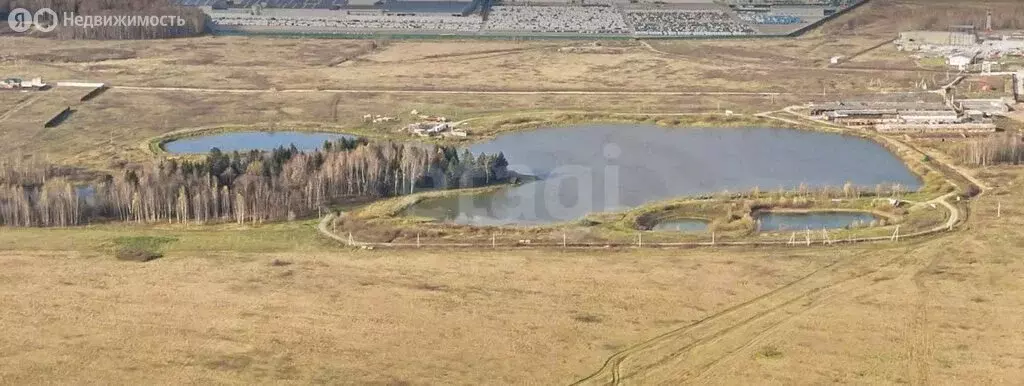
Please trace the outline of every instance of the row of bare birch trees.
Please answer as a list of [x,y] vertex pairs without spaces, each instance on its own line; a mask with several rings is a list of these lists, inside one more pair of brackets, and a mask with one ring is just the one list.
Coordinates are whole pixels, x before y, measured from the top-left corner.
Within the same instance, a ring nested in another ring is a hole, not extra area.
[[1005,133],[966,141],[957,152],[962,163],[974,166],[984,166],[1000,164],[1019,164],[1024,163],[1024,141],[1019,134]]
[[280,148],[271,152],[223,153],[215,149],[201,162],[183,162],[170,159],[157,161],[138,169],[132,169],[90,185],[76,185],[64,178],[47,176],[47,172],[15,165],[0,166],[0,226],[68,226],[106,220],[141,222],[202,222],[235,221],[239,223],[292,219],[312,215],[343,199],[383,197],[412,193],[422,189],[471,187],[502,182],[512,178],[503,155],[473,155],[467,152],[460,154],[453,148],[389,143],[342,142],[314,152],[301,152],[293,148]]

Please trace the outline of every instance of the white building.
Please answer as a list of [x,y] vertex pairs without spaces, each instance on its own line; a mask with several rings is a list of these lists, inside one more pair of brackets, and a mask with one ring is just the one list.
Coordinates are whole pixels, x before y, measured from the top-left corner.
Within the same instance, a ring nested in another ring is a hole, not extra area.
[[974,61],[974,57],[963,54],[954,54],[947,57],[947,64],[958,69],[962,71],[966,70]]
[[943,111],[935,111],[913,110],[900,113],[900,120],[902,123],[917,124],[942,124],[959,123],[961,120],[956,111],[951,110]]

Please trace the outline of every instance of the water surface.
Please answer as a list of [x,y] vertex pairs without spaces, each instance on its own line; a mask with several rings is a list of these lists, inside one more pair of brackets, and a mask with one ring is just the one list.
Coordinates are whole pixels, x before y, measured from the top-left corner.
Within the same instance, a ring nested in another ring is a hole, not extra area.
[[657,223],[652,229],[656,231],[672,231],[690,233],[703,232],[707,230],[709,224],[707,221],[698,219],[675,219],[671,220],[668,220]]
[[869,213],[861,212],[826,212],[792,213],[765,212],[756,214],[754,219],[760,222],[760,231],[766,232],[771,231],[796,231],[846,228],[856,223],[867,225],[879,218]]
[[804,183],[809,187],[841,186],[848,180],[859,186],[898,183],[911,191],[920,187],[920,181],[898,158],[876,143],[862,138],[790,129],[759,128],[667,128],[651,125],[591,125],[543,129],[500,136],[491,141],[471,146],[471,152],[504,153],[511,164],[510,170],[541,177],[539,181],[475,196],[464,195],[424,201],[406,210],[407,214],[464,224],[485,225],[535,225],[580,219],[588,213],[627,209],[652,201],[681,196],[716,193],[724,191],[739,192],[758,187],[762,190],[793,189]]

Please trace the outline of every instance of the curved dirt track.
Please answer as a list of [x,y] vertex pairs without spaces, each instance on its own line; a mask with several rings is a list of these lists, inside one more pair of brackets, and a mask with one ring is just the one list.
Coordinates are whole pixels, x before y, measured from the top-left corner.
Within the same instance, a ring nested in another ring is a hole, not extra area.
[[[723,310],[691,324],[675,329],[644,342],[613,354],[597,372],[578,381],[573,385],[600,385],[625,383],[654,384],[686,383],[704,378],[723,361],[731,358],[741,351],[752,347],[773,331],[803,314],[833,302],[839,298],[851,296],[874,282],[874,276],[881,275],[877,269],[892,266],[903,257],[913,252],[911,248],[895,255],[876,254],[867,259],[851,256],[839,258],[807,275],[774,290]],[[909,272],[918,267],[906,266],[904,270]]]
[[[446,244],[424,243],[361,242],[350,237],[344,238],[332,233],[326,226],[334,216],[329,214],[321,220],[318,231],[325,236],[336,240],[346,245],[360,247],[407,248],[435,247],[440,248],[483,248],[498,246],[492,243],[450,243]],[[959,196],[959,192],[955,190],[923,203],[942,207],[949,213],[944,222],[929,229],[911,233],[899,235],[897,241],[927,236],[950,231],[965,218],[959,207],[948,201]],[[727,246],[742,247],[767,247],[790,246],[795,245],[789,241],[777,240],[761,240],[755,241],[665,243],[647,243],[642,245],[649,248],[682,248]],[[554,248],[599,249],[610,247],[641,247],[635,244],[609,243],[583,244],[577,243],[559,243],[501,244],[502,247]],[[954,173],[965,181],[977,185],[982,192],[988,188],[967,173],[962,169],[936,158],[947,170],[937,170],[935,171],[947,175],[947,179],[960,191],[966,190],[948,173]],[[894,239],[888,236],[880,236],[815,243],[813,245],[831,245],[835,243],[858,243],[887,242]],[[800,126],[807,123],[772,115],[777,112],[792,113],[793,106],[778,111],[755,114],[755,116],[769,118]],[[890,137],[879,135],[879,140],[886,141],[896,147],[912,151],[924,156],[929,154],[913,146]],[[834,126],[838,130],[847,130],[843,127]]]

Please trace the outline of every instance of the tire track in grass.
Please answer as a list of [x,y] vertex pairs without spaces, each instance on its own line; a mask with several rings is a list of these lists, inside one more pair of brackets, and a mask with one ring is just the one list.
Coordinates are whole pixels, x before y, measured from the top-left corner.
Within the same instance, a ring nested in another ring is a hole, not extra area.
[[28,106],[32,104],[40,98],[38,95],[32,95],[28,97],[23,99],[17,103],[10,109],[0,116],[0,123],[6,120],[21,110]]
[[[897,256],[886,259],[880,266],[850,257],[841,258],[779,288],[727,309],[689,325],[673,330],[642,343],[613,354],[597,372],[576,382],[577,385],[590,384],[618,384],[625,380],[636,379],[644,383],[677,382],[693,376],[698,376],[725,358],[753,344],[762,336],[795,317],[824,304],[823,300],[827,300],[861,287],[852,284],[876,272],[876,267],[884,267],[892,264],[910,252],[903,252]],[[693,349],[704,349],[714,351],[716,343],[727,352],[696,368],[674,365],[670,362],[684,362],[691,359]],[[624,374],[623,367],[631,362],[638,362],[646,358],[655,357],[654,361]],[[781,313],[792,307],[797,307],[793,312]],[[837,287],[843,288],[838,295],[833,293]],[[730,337],[732,332],[740,332],[740,336]],[[751,329],[748,335],[743,335],[744,329]],[[760,322],[767,322],[767,326],[756,325]]]
[[[825,294],[820,297],[812,297],[805,307],[789,314],[782,319],[770,325],[761,332],[750,338],[743,344],[714,359],[708,363],[701,366],[695,371],[686,373],[679,378],[693,381],[688,383],[706,384],[712,382],[716,370],[724,363],[734,358],[767,339],[770,335],[781,327],[795,320],[809,312],[834,303],[838,299],[849,298],[854,293],[865,290],[878,280],[871,277],[880,270],[874,270],[856,276],[844,281],[844,284],[853,283],[849,288],[833,294]],[[907,257],[917,253],[921,248],[916,248],[894,257],[878,268],[884,268],[903,263]],[[921,265],[900,266],[904,278],[914,274]],[[827,290],[831,292],[837,287],[832,287]],[[868,279],[869,281],[861,282]]]
[[686,334],[694,329],[717,321],[745,308],[784,293],[808,280],[824,271],[834,267],[840,262],[837,260],[815,270],[810,273],[771,291],[730,307],[692,323],[667,332],[641,343],[620,351],[609,357],[598,371],[572,384],[575,385],[598,384],[612,383],[617,384],[620,378],[619,369],[622,362],[632,355],[643,350],[648,349],[664,342]]

